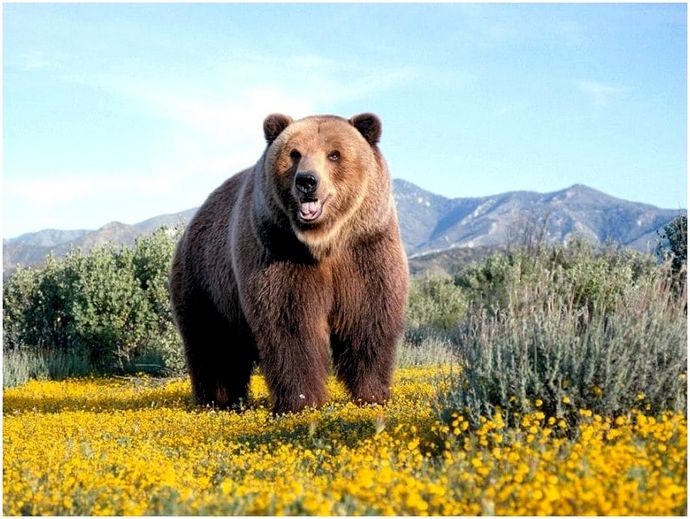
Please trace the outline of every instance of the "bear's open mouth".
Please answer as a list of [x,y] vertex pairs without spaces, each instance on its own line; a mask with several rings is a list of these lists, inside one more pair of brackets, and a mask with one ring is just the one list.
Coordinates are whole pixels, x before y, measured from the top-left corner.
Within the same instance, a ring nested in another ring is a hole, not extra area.
[[300,203],[299,212],[299,216],[302,221],[309,222],[316,220],[320,216],[322,212],[322,205],[320,201],[317,200],[313,201],[308,201]]
[[303,223],[313,223],[319,219],[323,212],[323,208],[329,197],[328,195],[323,201],[317,199],[315,200],[304,200],[299,202],[298,215],[299,221]]

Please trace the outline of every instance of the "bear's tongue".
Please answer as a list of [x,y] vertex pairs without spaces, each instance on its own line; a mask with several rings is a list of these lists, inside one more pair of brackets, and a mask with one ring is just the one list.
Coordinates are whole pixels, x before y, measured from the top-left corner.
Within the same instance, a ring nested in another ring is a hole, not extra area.
[[312,220],[316,218],[320,215],[321,211],[321,205],[319,201],[309,201],[307,202],[302,202],[300,205],[300,216],[305,220]]

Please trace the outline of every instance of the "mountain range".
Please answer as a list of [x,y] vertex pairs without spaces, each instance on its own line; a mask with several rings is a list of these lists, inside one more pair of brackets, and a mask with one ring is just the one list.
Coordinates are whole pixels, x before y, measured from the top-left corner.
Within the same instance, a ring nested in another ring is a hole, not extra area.
[[[577,184],[559,191],[548,193],[520,191],[475,198],[449,198],[429,192],[407,181],[395,178],[393,186],[403,241],[410,258],[455,248],[490,248],[536,238],[550,243],[567,241],[578,235],[596,243],[611,241],[643,251],[652,252],[658,240],[656,231],[685,210],[661,209],[650,205],[618,199],[586,186]],[[73,248],[87,250],[106,242],[122,245],[131,246],[139,236],[152,232],[162,226],[170,227],[188,222],[195,212],[196,208],[172,214],[160,215],[132,225],[113,221],[96,230],[42,230],[3,241],[3,272],[11,272],[18,264],[31,265],[40,263],[51,251],[57,256],[63,255]]]

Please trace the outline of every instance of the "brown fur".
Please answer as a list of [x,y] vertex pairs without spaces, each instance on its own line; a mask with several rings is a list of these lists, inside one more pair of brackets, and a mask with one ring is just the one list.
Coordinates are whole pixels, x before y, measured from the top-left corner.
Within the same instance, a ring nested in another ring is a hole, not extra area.
[[[255,166],[233,176],[212,193],[189,224],[176,250],[171,275],[171,298],[176,322],[183,339],[196,403],[230,408],[246,397],[252,364],[259,359],[277,412],[297,411],[308,405],[320,406],[327,398],[325,386],[331,355],[337,376],[344,382],[355,402],[384,402],[389,396],[395,345],[402,332],[408,275],[386,164],[378,149],[381,127],[378,117],[366,113],[347,120],[332,116],[313,116],[295,122],[285,115],[273,114],[263,122],[267,148]],[[298,214],[305,196],[296,186],[296,174],[308,172],[318,180],[318,187],[308,200],[318,199],[323,211],[315,222],[301,221]]]

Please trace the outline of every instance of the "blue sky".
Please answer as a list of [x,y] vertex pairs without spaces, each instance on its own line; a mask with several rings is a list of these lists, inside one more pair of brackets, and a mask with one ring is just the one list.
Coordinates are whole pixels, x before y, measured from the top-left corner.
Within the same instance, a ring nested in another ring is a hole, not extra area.
[[134,223],[155,215],[196,207],[225,178],[254,163],[263,150],[262,120],[274,110],[298,117],[320,112],[348,116],[369,110],[380,115],[384,128],[381,146],[393,175],[448,197],[484,196],[512,190],[555,191],[580,182],[615,196],[674,209],[687,207],[687,17],[685,5],[405,4],[149,4],[4,4],[3,92],[4,98],[3,237],[46,228],[96,228],[112,220]]

